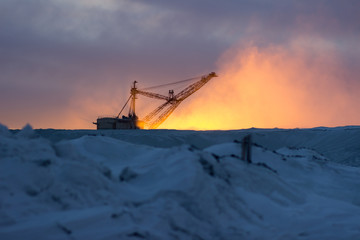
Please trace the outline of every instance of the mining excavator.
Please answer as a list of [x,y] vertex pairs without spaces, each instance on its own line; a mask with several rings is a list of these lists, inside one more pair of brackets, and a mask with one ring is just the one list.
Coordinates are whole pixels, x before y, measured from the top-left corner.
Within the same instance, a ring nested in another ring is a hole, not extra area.
[[[99,117],[94,124],[97,125],[97,129],[155,129],[161,125],[172,113],[179,105],[183,101],[202,87],[214,77],[218,77],[215,72],[211,72],[210,74],[199,77],[201,79],[188,86],[175,95],[174,90],[169,90],[168,96],[147,91],[146,90],[162,86],[169,86],[171,85],[196,79],[197,78],[188,79],[172,83],[165,84],[144,89],[138,89],[136,85],[137,81],[134,81],[130,91],[130,95],[122,109],[116,117]],[[166,101],[140,120],[135,112],[135,103],[138,94],[147,97]],[[130,101],[129,111],[128,116],[123,116],[120,118],[121,114]]]

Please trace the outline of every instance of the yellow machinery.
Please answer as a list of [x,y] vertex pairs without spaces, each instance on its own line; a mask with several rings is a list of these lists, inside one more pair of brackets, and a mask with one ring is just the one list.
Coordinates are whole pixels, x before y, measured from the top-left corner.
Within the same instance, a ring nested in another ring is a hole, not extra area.
[[[119,113],[116,117],[106,117],[98,118],[94,124],[97,125],[97,129],[144,129],[142,128],[151,129],[155,129],[163,123],[179,105],[183,101],[202,87],[214,77],[218,77],[215,72],[211,72],[210,74],[200,77],[200,80],[188,86],[184,89],[175,95],[173,90],[169,90],[168,96],[143,90],[138,89],[136,85],[137,81],[133,82],[133,85],[130,91],[130,96],[123,107]],[[141,120],[139,120],[135,112],[135,102],[137,98],[137,95],[142,95],[151,98],[159,99],[166,101],[164,103],[152,111]],[[130,100],[130,105],[129,112],[128,116],[123,116],[120,118],[121,113],[129,102]],[[166,84],[149,88],[148,89],[170,85],[196,79],[194,78],[185,80],[173,83]]]

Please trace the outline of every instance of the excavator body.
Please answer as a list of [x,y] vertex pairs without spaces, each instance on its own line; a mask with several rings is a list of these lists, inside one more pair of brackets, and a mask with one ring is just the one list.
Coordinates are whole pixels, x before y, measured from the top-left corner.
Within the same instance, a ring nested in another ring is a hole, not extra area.
[[97,130],[104,129],[144,129],[144,124],[145,123],[137,118],[128,117],[124,116],[122,118],[112,117],[99,117],[96,122],[93,123],[97,126]]

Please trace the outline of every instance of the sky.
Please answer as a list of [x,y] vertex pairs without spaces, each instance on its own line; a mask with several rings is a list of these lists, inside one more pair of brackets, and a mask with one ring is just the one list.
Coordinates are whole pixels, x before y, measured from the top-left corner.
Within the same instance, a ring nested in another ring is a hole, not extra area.
[[[301,1],[285,0],[230,0],[226,1],[202,0],[164,1],[122,0],[0,0],[0,123],[12,128],[20,128],[29,123],[35,128],[78,129],[95,129],[93,123],[98,116],[117,114],[129,96],[130,84],[136,80],[140,86],[149,86],[181,80],[215,71],[219,75],[183,103],[159,128],[207,130],[211,129],[274,128],[304,128],[322,126],[360,125],[360,111],[358,107],[360,92],[360,1],[305,0]],[[154,107],[148,99],[138,98],[139,117],[145,116]]]

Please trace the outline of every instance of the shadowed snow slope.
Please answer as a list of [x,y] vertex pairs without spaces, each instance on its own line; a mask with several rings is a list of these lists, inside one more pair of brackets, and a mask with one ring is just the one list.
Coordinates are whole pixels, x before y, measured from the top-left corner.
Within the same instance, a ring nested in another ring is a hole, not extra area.
[[[360,128],[348,128],[291,130],[258,130],[198,132],[192,131],[97,131],[33,130],[27,125],[23,130],[9,132],[6,127],[0,125],[0,239],[360,239],[360,171],[358,167]],[[248,133],[252,133],[254,143],[252,149],[252,164],[241,160],[241,144],[238,140]],[[343,156],[337,161],[336,156]]]
[[129,130],[56,130],[49,129],[45,130],[35,130],[37,135],[48,139],[55,142],[67,139],[74,139],[86,135],[98,135],[107,136],[132,143],[164,148],[186,144],[195,146],[201,149],[213,145],[226,142],[230,142],[236,139],[241,140],[245,135],[250,134],[255,142],[272,150],[276,150],[282,147],[301,147],[310,148],[324,155],[329,160],[354,166],[360,166],[360,148],[359,144],[360,140],[360,127],[354,126],[347,127],[302,129],[252,129],[224,131],[188,131],[166,130],[141,130],[137,131]]

